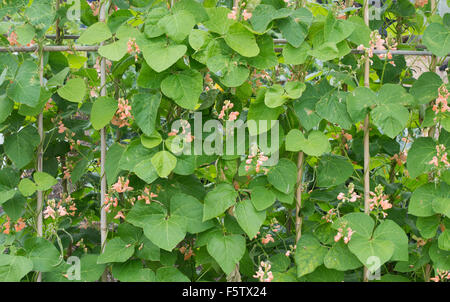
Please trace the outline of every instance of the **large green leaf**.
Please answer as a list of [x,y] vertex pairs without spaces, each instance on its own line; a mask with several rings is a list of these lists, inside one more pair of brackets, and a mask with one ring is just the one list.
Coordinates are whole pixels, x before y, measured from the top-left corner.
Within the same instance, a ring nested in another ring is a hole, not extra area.
[[109,124],[116,111],[118,106],[117,101],[110,97],[99,97],[94,103],[92,107],[90,119],[94,129],[99,130]]
[[180,10],[171,15],[168,15],[159,20],[157,24],[160,28],[164,30],[168,37],[177,42],[182,42],[189,34],[196,23],[194,16],[190,12],[186,11]]
[[407,166],[410,177],[414,178],[426,172],[430,171],[433,167],[433,165],[429,163],[436,154],[436,144],[431,137],[418,137],[414,142],[408,152],[407,162]]
[[286,150],[295,152],[302,151],[309,155],[314,156],[319,156],[326,152],[331,151],[331,147],[327,137],[323,133],[319,131],[313,131],[309,134],[307,140],[301,131],[297,129],[292,129],[286,137]]
[[159,176],[159,177],[166,178],[172,171],[176,166],[177,160],[177,158],[169,152],[167,151],[161,151],[157,153],[152,157],[151,162],[153,166],[156,170]]
[[24,249],[26,250],[27,256],[33,263],[33,271],[48,272],[52,270],[64,259],[60,258],[60,254],[56,247],[50,242],[42,238],[38,237],[34,237],[26,240],[24,244]]
[[436,99],[438,96],[438,88],[442,85],[442,81],[440,77],[436,73],[432,72],[426,72],[421,74],[419,78],[414,82],[409,92],[415,97],[416,103],[421,104],[425,104]]
[[204,204],[203,217],[203,221],[206,221],[212,218],[216,217],[220,215],[227,209],[236,203],[236,199],[238,195],[233,186],[229,184],[223,183],[216,186],[212,191],[208,192],[205,198]]
[[297,267],[297,277],[301,277],[314,271],[318,267],[323,264],[324,258],[328,251],[326,247],[322,246],[318,240],[313,236],[309,234],[304,234],[297,243],[296,251],[294,256]]
[[325,22],[324,29],[324,39],[328,42],[333,42],[337,43],[345,39],[351,35],[355,28],[354,24],[352,22],[335,18],[334,14],[333,12],[329,12]]
[[161,94],[158,92],[154,94],[145,94],[141,93],[133,96],[132,111],[134,117],[137,124],[146,136],[151,136],[155,130],[156,123],[158,110],[161,100]]
[[155,279],[155,274],[151,269],[147,268],[143,268],[141,260],[132,260],[125,263],[115,263],[112,268],[112,273],[115,278],[122,282],[154,282],[156,278]]
[[3,282],[18,282],[28,273],[33,269],[33,262],[29,259],[25,257],[21,256],[16,256],[4,254],[0,254],[0,280]]
[[238,203],[235,208],[235,213],[236,219],[240,227],[245,231],[247,235],[251,238],[255,237],[261,226],[263,224],[266,217],[266,211],[257,211],[253,205],[251,199],[247,199],[243,201]]
[[161,72],[167,69],[174,64],[184,55],[188,48],[184,45],[180,45],[168,44],[163,40],[157,39],[153,39],[156,41],[147,41],[141,45],[141,49],[145,60],[150,67],[157,72]]
[[247,29],[240,23],[236,23],[231,25],[229,29],[224,38],[227,45],[231,47],[232,49],[236,51],[241,55],[247,57],[254,57],[259,54],[260,50],[256,42],[255,36]]
[[114,262],[124,262],[130,258],[134,253],[134,245],[129,244],[117,237],[112,239],[107,242],[105,247],[103,253],[98,256],[97,264],[100,264]]
[[187,229],[187,220],[184,216],[180,216],[179,213],[171,213],[169,217],[164,214],[154,214],[149,216],[144,223],[143,226],[145,236],[149,239],[156,245],[160,248],[168,251],[172,251],[179,242],[184,239]]
[[362,237],[355,234],[349,242],[348,245],[351,252],[356,255],[361,262],[367,267],[369,271],[373,273],[381,267],[385,263],[390,260],[394,252],[395,248],[394,244],[390,241],[376,238],[372,239],[367,239]]
[[11,160],[15,165],[16,167],[20,169],[24,167],[32,160],[34,156],[34,152],[35,148],[39,145],[40,141],[40,137],[37,131],[33,126],[30,125],[13,134],[5,137],[4,145],[3,146],[6,154]]
[[12,83],[8,86],[7,93],[8,97],[15,102],[25,104],[33,107],[37,105],[39,100],[41,90],[40,85],[38,71],[38,66],[33,62],[29,60],[25,60],[21,65]]
[[347,245],[341,240],[334,244],[331,248],[326,255],[324,259],[324,264],[327,268],[342,271],[354,270],[362,266],[362,264],[354,254],[350,252]]
[[318,167],[317,184],[318,186],[327,187],[335,186],[344,183],[353,173],[353,167],[350,161],[346,158],[342,156],[331,154],[326,154],[322,156]]
[[235,268],[235,266],[244,255],[246,248],[245,243],[245,239],[240,235],[224,235],[219,232],[213,234],[207,244],[207,250],[210,255],[214,258],[222,269],[227,275],[231,273]]
[[428,183],[423,185],[418,188],[412,193],[408,209],[408,213],[420,217],[427,217],[436,214],[434,207],[439,210],[442,209],[438,206],[442,203],[444,204],[450,197],[450,186],[445,183],[441,183],[437,185],[433,183]]
[[199,97],[203,90],[203,79],[201,74],[197,71],[189,69],[176,74],[171,75],[167,77],[162,81],[161,85],[161,89],[164,94],[175,101],[178,105],[184,108],[194,110],[199,100]]
[[68,80],[64,86],[58,89],[58,94],[63,98],[71,102],[81,103],[84,99],[86,92],[86,85],[85,81],[81,78],[74,78],[69,80]]
[[78,43],[91,45],[99,43],[112,37],[112,34],[109,28],[106,24],[105,22],[97,22],[86,29],[81,35],[77,41]]
[[291,161],[285,158],[279,160],[278,165],[271,167],[267,175],[267,178],[270,184],[271,184],[278,190],[285,194],[292,192],[295,188],[296,183],[297,171],[296,165]]
[[448,54],[450,47],[450,28],[442,24],[436,23],[431,23],[425,30],[423,34],[423,42],[431,52],[440,57],[444,57]]
[[392,242],[394,246],[394,252],[391,258],[392,261],[408,261],[409,256],[408,255],[408,238],[404,230],[397,224],[391,220],[384,220],[376,229],[373,235],[373,239],[378,239],[387,240]]
[[170,202],[171,210],[172,214],[176,214],[185,218],[187,222],[187,232],[194,234],[202,232],[214,226],[213,220],[202,221],[203,217],[203,204],[193,196],[182,193],[177,193],[171,197]]
[[231,25],[237,22],[227,17],[230,12],[229,8],[223,7],[215,7],[213,8],[208,8],[206,9],[209,19],[202,23],[211,31],[223,35],[227,33]]
[[251,194],[251,200],[256,210],[259,211],[265,210],[274,204],[276,199],[276,194],[262,186],[257,186],[252,189]]

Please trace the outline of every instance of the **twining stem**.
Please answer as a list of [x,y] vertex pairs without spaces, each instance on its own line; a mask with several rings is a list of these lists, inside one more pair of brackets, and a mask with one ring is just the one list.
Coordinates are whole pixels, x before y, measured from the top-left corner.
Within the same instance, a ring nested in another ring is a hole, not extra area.
[[295,223],[296,237],[296,243],[301,237],[302,218],[300,215],[300,210],[302,206],[302,201],[301,197],[302,191],[302,180],[303,170],[304,156],[304,152],[299,152],[298,156],[297,165],[297,180],[296,201],[296,218]]
[[[38,117],[38,131],[40,138],[40,142],[37,151],[37,171],[42,173],[43,169],[43,147],[44,141],[43,118],[43,112],[41,111]],[[37,201],[36,210],[37,218],[36,222],[37,234],[38,238],[43,236],[43,218],[42,214],[43,200],[43,191],[37,191]],[[40,87],[44,86],[43,71],[44,73],[44,62],[43,53],[44,52],[40,51],[40,65],[39,69]],[[38,271],[37,282],[42,282],[42,273]]]
[[[369,215],[370,211],[369,203],[370,193],[370,176],[369,172],[370,162],[370,143],[369,139],[370,125],[370,118],[369,113],[365,116],[364,125],[364,138],[363,142],[364,148],[364,212]],[[364,86],[370,88],[369,75],[370,77],[370,65],[369,58],[366,54],[365,60],[364,79]],[[364,0],[364,21],[367,26],[369,26],[369,5],[368,0]],[[364,282],[368,282],[368,272],[367,267],[364,267],[364,276],[363,278]]]
[[[106,211],[104,205],[107,188],[105,168],[106,152],[106,131],[104,127],[100,131],[101,143],[100,147],[101,155],[100,162],[101,170],[100,174],[101,180],[101,193],[100,204],[101,214],[100,221],[101,243],[101,252],[103,252],[105,248],[107,236],[107,222]],[[106,86],[106,58],[101,58],[100,70],[101,90],[100,95],[105,97],[107,93]],[[105,22],[106,16],[106,12],[107,0],[101,4],[99,15],[99,22]],[[104,273],[102,277],[102,281],[107,281],[106,273]]]

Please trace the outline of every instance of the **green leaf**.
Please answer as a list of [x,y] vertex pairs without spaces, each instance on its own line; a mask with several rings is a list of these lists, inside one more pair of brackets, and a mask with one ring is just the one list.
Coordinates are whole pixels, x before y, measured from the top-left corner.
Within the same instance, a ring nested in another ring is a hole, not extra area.
[[132,109],[132,113],[138,126],[142,130],[144,134],[148,136],[152,135],[155,131],[156,120],[157,120],[158,109],[160,105],[162,96],[159,92],[152,94],[145,94],[141,93],[133,95]]
[[245,243],[245,239],[240,235],[224,235],[219,232],[212,235],[207,245],[207,250],[210,255],[215,259],[224,272],[228,275],[234,270],[236,265],[241,259],[244,255],[246,248]]
[[[254,127],[249,127],[250,135],[254,135],[263,133],[269,130],[272,126],[272,121],[278,120],[278,116],[285,110],[282,107],[272,108],[267,107],[264,102],[264,99],[266,91],[267,90],[263,89],[258,91],[257,98],[251,102],[247,116],[247,121],[253,120],[256,123],[257,127],[255,130]],[[260,127],[260,122],[268,124],[267,128]]]
[[174,267],[161,267],[157,269],[156,274],[156,282],[190,282],[189,278],[188,278],[176,268]]
[[438,241],[438,245],[439,249],[446,251],[450,251],[450,231],[447,229],[439,235]]
[[303,135],[301,131],[297,129],[292,129],[286,137],[286,150],[295,152],[302,151],[309,155],[314,156],[321,156],[323,153],[331,151],[331,147],[327,137],[323,133],[319,131],[314,130],[309,134],[307,140]]
[[172,213],[169,217],[164,214],[153,214],[148,217],[144,223],[143,226],[145,236],[149,239],[156,245],[160,248],[168,251],[172,251],[179,242],[184,239],[187,229],[187,221],[185,217],[178,215],[180,214]]
[[276,22],[282,34],[286,39],[288,43],[295,47],[299,47],[305,39],[308,31],[307,26],[303,23],[298,23],[293,15],[289,17],[277,20]]
[[429,255],[434,265],[433,265],[435,269],[438,269],[443,271],[448,270],[450,269],[450,251],[445,251],[441,249],[438,248],[438,242],[434,241],[429,249]]
[[408,152],[407,162],[407,166],[409,174],[411,178],[415,178],[418,176],[431,170],[433,166],[429,163],[436,154],[436,144],[431,137],[418,137],[414,142]]
[[370,216],[363,213],[349,213],[340,218],[336,223],[333,223],[332,227],[337,230],[341,225],[346,225],[344,226],[349,227],[354,231],[355,235],[361,237],[365,239],[370,239],[372,236],[372,234],[375,224],[373,220]]
[[267,69],[275,67],[278,63],[278,59],[276,54],[274,50],[274,45],[272,37],[268,35],[256,36],[256,41],[260,50],[259,54],[255,57],[247,58],[249,65],[259,69]]
[[341,240],[334,244],[331,248],[326,255],[324,259],[324,264],[327,268],[331,269],[335,269],[339,271],[344,271],[353,270],[358,268],[362,266],[362,264],[354,254],[350,252],[347,245]]
[[280,106],[284,104],[285,103],[287,99],[284,95],[284,89],[281,85],[277,84],[275,84],[270,87],[266,90],[264,101],[267,107],[271,108],[275,108]]
[[[443,214],[450,218],[450,194],[447,194],[447,197],[445,197],[435,198],[432,202],[432,206],[434,211],[437,213]],[[447,190],[449,187],[450,186],[447,186]]]
[[11,113],[14,107],[14,102],[5,95],[1,95],[0,98],[0,123],[3,123]]
[[378,238],[370,239],[364,238],[355,234],[349,242],[348,245],[351,252],[356,255],[361,262],[367,267],[370,272],[374,273],[378,269],[391,258],[394,252],[395,248],[394,244],[391,241],[379,239]]
[[41,191],[45,191],[49,189],[58,183],[58,181],[52,176],[44,172],[40,172],[38,171],[33,174],[33,176],[34,180],[37,186],[37,190]]
[[81,256],[80,263],[80,276],[82,281],[87,282],[93,282],[98,281],[102,274],[104,273],[106,266],[105,264],[97,264],[98,259],[100,255],[94,254],[83,254],[85,255]]
[[339,51],[336,44],[332,42],[326,42],[321,44],[317,47],[312,48],[314,49],[308,51],[308,55],[310,55],[322,61],[328,61],[337,58],[339,55]]
[[434,216],[424,217],[418,217],[416,221],[416,226],[418,229],[420,233],[423,238],[428,239],[433,238],[436,234],[438,228],[440,224],[440,220],[441,220],[439,215],[432,215]]
[[68,80],[65,85],[57,90],[59,96],[71,102],[80,103],[84,100],[86,93],[86,85],[84,80],[80,78],[75,78]]
[[162,138],[160,133],[159,132],[155,130],[149,136],[143,135],[141,137],[141,142],[143,146],[149,149],[151,149],[157,146],[162,142]]
[[273,205],[275,203],[276,197],[275,193],[269,190],[262,186],[257,186],[252,189],[251,194],[251,200],[254,206],[257,211],[261,211],[266,209]]
[[254,57],[259,54],[260,50],[256,42],[255,36],[247,29],[240,23],[236,23],[231,25],[227,33],[224,38],[227,45],[244,57]]
[[283,55],[285,64],[292,64],[297,65],[305,63],[308,56],[308,52],[311,50],[311,46],[306,42],[303,42],[297,49],[289,44],[286,44],[283,49]]
[[106,154],[105,167],[106,176],[108,184],[112,185],[115,181],[119,172],[120,172],[119,163],[126,148],[120,144],[118,143],[114,143],[114,144],[110,146]]
[[34,157],[34,152],[35,148],[39,145],[40,141],[40,137],[36,129],[30,125],[9,136],[5,136],[3,148],[7,156],[8,156],[18,169],[25,167]]
[[204,30],[194,29],[190,32],[189,37],[189,43],[192,48],[197,51],[210,39],[210,36],[208,32]]
[[409,240],[404,230],[392,220],[384,220],[376,229],[373,235],[373,239],[376,240],[378,239],[390,241],[394,244],[394,251],[390,261],[408,261],[409,258],[408,253],[408,244]]
[[352,126],[352,121],[347,111],[346,103],[345,103],[347,96],[344,94],[332,93],[324,96],[317,102],[315,108],[318,115],[332,123],[339,124],[342,128],[346,129],[350,129]]
[[128,41],[124,39],[116,41],[114,41],[112,43],[105,45],[99,47],[98,52],[101,56],[106,58],[112,61],[118,61],[122,59],[127,53],[127,45]]
[[172,171],[175,167],[177,162],[177,158],[167,151],[161,151],[157,153],[152,157],[151,162],[153,166],[156,170],[159,176],[159,177],[166,178]]
[[100,264],[114,262],[124,262],[130,258],[134,253],[134,246],[126,243],[126,242],[119,238],[113,238],[107,242],[105,247],[103,253],[98,256],[97,264]]
[[266,211],[257,211],[253,205],[251,200],[247,199],[238,203],[235,208],[235,216],[240,227],[245,231],[247,235],[251,238],[255,237],[261,226],[264,222],[266,217]]
[[29,60],[25,60],[21,65],[15,77],[13,82],[8,86],[7,93],[8,97],[16,102],[28,105],[31,107],[35,107],[38,103],[40,95],[40,85],[38,71],[38,66],[33,62]]
[[270,184],[271,184],[278,190],[285,194],[292,192],[295,188],[297,173],[297,169],[295,164],[291,161],[285,158],[279,160],[278,164],[270,169],[267,175],[267,178]]
[[[25,178],[21,180],[18,186],[19,191],[26,197],[33,195],[37,190],[37,185],[32,181],[28,178]],[[14,196],[15,192],[14,190],[13,193],[8,199],[12,198]]]
[[230,12],[229,8],[224,7],[217,7],[213,8],[207,8],[206,11],[210,19],[202,23],[212,32],[219,33],[217,34],[223,35],[227,33],[231,25],[237,22],[227,17]]
[[193,234],[202,232],[214,226],[213,220],[202,221],[203,217],[203,205],[200,201],[193,197],[189,195],[182,193],[177,193],[170,198],[171,213],[181,216],[185,218],[187,222],[187,232]]
[[52,270],[59,264],[63,257],[60,258],[60,254],[56,247],[50,242],[42,238],[38,237],[34,237],[26,240],[24,244],[24,249],[26,250],[27,256],[33,263],[33,271],[48,272]]
[[409,119],[409,111],[404,107],[400,105],[394,104],[389,105],[381,105],[376,107],[372,112],[372,118],[375,125],[381,129],[383,133],[392,138],[396,137],[406,126]]
[[168,37],[177,42],[182,42],[189,34],[196,23],[194,16],[189,12],[181,10],[181,11],[176,12],[172,15],[168,15],[159,20],[157,24],[160,28],[164,30]]
[[29,259],[25,257],[21,256],[15,256],[4,254],[0,254],[0,280],[4,282],[18,282],[27,274],[33,269],[33,262]]
[[167,69],[174,64],[184,55],[188,48],[184,45],[168,45],[166,42],[159,39],[154,39],[157,41],[147,41],[147,43],[140,45],[145,60],[150,67],[157,72],[161,72]]
[[203,217],[203,222],[223,214],[223,212],[236,203],[236,198],[238,197],[238,193],[237,193],[232,185],[224,183],[217,185],[212,191],[208,192],[205,198],[204,204]]
[[253,29],[257,32],[261,33],[265,32],[268,25],[274,20],[288,17],[292,12],[291,10],[284,8],[277,10],[274,6],[265,4],[259,4],[252,13],[252,16],[249,21],[252,25]]
[[321,159],[318,166],[317,185],[321,187],[329,187],[338,185],[344,183],[353,173],[353,167],[350,161],[346,157],[330,154],[325,154]]
[[450,28],[438,23],[432,23],[427,26],[423,34],[423,42],[432,53],[440,57],[444,57],[448,54],[450,47]]
[[427,217],[436,214],[434,208],[441,210],[444,212],[444,208],[440,209],[440,205],[445,203],[450,197],[450,186],[445,183],[441,183],[437,185],[433,183],[428,183],[423,185],[418,188],[412,193],[408,209],[408,213],[420,217]]
[[347,94],[347,99],[346,103],[348,112],[350,116],[354,122],[358,122],[364,119],[369,110],[375,103],[377,97],[375,93],[369,88],[365,87],[357,87],[351,93]]
[[108,125],[117,110],[118,106],[117,101],[110,97],[99,97],[94,103],[92,107],[91,113],[90,120],[94,129],[99,130]]
[[419,78],[414,82],[410,90],[411,95],[413,95],[415,99],[417,104],[425,104],[436,99],[438,96],[438,88],[442,85],[442,81],[440,77],[436,73],[432,72],[426,72],[421,74]]
[[329,12],[325,22],[324,29],[324,39],[328,42],[333,42],[337,43],[345,39],[351,35],[355,28],[354,24],[348,21],[335,18],[334,14],[333,12]]
[[318,267],[323,264],[324,258],[327,253],[327,248],[321,245],[319,241],[313,236],[309,234],[304,234],[297,243],[294,257],[297,268],[297,277],[301,277],[307,274],[311,273]]
[[172,99],[180,106],[186,109],[195,109],[199,100],[199,97],[203,90],[203,78],[199,72],[194,70],[189,69],[181,72],[177,74],[170,75],[163,80],[161,84],[161,91],[168,97]]
[[139,260],[132,260],[125,263],[115,263],[112,268],[112,273],[115,278],[122,282],[155,282],[156,279],[155,274],[151,269],[147,268],[143,268],[142,262]]
[[81,35],[77,41],[78,43],[91,45],[99,43],[104,41],[112,37],[112,34],[105,22],[97,22],[86,29]]

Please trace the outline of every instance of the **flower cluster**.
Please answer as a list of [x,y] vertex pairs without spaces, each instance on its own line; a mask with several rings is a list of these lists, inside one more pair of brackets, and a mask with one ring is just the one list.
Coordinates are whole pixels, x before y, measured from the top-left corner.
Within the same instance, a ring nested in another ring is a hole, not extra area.
[[438,269],[436,269],[436,276],[429,279],[435,282],[445,281],[446,280],[450,280],[450,272],[448,271],[442,271]]
[[13,30],[8,37],[7,39],[11,46],[17,46],[15,45],[19,46],[19,44],[17,40],[18,36],[17,35]]
[[338,227],[338,232],[335,236],[333,241],[338,242],[342,237],[345,244],[346,244],[350,241],[352,236],[354,233],[354,232],[350,227],[344,228],[346,227],[340,227],[339,229]]
[[[134,190],[132,189],[134,188],[129,186],[129,179],[125,180],[125,178],[123,177],[119,177],[116,183],[112,185],[111,189],[112,193],[112,194],[117,193],[122,193],[126,192]],[[118,206],[118,198],[113,196],[110,196],[110,194],[105,194],[105,198],[104,203],[105,207],[105,211],[109,213],[111,210],[111,206],[116,207]],[[115,219],[122,218],[120,217],[124,218],[124,216],[121,212],[116,215]]]
[[227,15],[228,19],[237,20],[239,15],[239,11],[242,9],[243,9],[242,14],[243,19],[246,21],[252,17],[252,13],[245,9],[246,3],[244,3],[244,2],[239,5],[239,0],[237,1],[235,1],[232,11]]
[[168,133],[168,137],[180,135],[181,140],[177,140],[173,141],[172,146],[178,147],[176,143],[191,143],[194,139],[195,138],[191,133],[191,126],[187,120],[181,119],[180,121],[179,119],[181,130],[181,134],[178,129],[174,128],[172,128],[171,132]]
[[150,204],[153,200],[153,198],[158,197],[158,195],[152,192],[150,192],[150,188],[149,187],[145,187],[142,195],[138,196],[137,199],[140,200],[145,200],[146,205],[147,204]]
[[[256,160],[256,165],[255,170],[258,174],[259,173],[264,162],[268,160],[268,157],[264,155],[265,154],[258,149],[256,152],[252,152],[247,158],[245,161],[246,165],[245,167],[245,171],[248,172],[249,171],[252,164],[253,164],[254,160]],[[265,169],[265,172],[267,172],[267,169]]]
[[273,233],[277,233],[281,230],[281,226],[276,218],[272,218],[270,224],[271,231],[275,232]]
[[438,176],[440,176],[442,171],[444,171],[450,168],[450,163],[448,159],[448,154],[444,145],[440,144],[441,145],[436,145],[436,154],[437,155],[433,156],[432,160],[427,163],[434,166]]
[[265,245],[269,243],[270,242],[275,242],[274,239],[271,234],[266,234],[266,236],[265,237],[261,239],[262,244]]
[[344,202],[354,202],[361,198],[361,196],[357,194],[354,190],[354,184],[352,183],[351,182],[348,186],[348,190],[347,194],[340,192],[337,197],[338,200]]
[[392,204],[390,202],[389,204],[388,195],[384,194],[384,189],[382,185],[380,184],[375,188],[375,192],[369,192],[370,196],[372,196],[369,200],[369,207],[371,211],[373,211],[380,212],[384,219],[388,214],[383,211],[392,208]]
[[136,42],[135,38],[130,38],[128,42],[127,43],[127,50],[128,54],[134,54],[135,60],[136,62],[138,59],[138,55],[139,55],[141,51],[139,47],[136,43]]
[[[226,100],[225,99],[224,104],[218,117],[218,118],[223,120],[226,115],[227,112],[234,107],[234,104],[229,101],[230,100]],[[229,112],[228,119],[229,121],[233,121],[236,120],[239,114],[239,112],[235,111],[230,113]]]
[[286,257],[288,257],[293,253],[294,253],[296,249],[296,245],[292,246],[293,245],[289,245],[290,250],[287,250],[285,254]]
[[127,99],[122,98],[118,98],[118,108],[111,122],[112,124],[121,128],[125,126],[130,126],[129,121],[130,118],[132,118],[131,111],[132,108]]
[[61,199],[57,204],[54,198],[47,201],[47,206],[45,210],[43,212],[44,216],[44,220],[50,217],[55,220],[58,217],[63,217],[67,215],[72,216],[74,216],[77,209],[72,197],[68,196],[65,198],[61,198]]
[[192,247],[188,245],[187,245],[179,248],[180,253],[184,255],[184,259],[185,261],[189,260],[192,256],[195,256],[195,252],[194,254]]
[[326,215],[322,216],[321,218],[322,220],[326,220],[326,222],[331,223],[333,223],[333,218],[336,217],[337,213],[336,209],[333,208],[329,210]]
[[435,113],[436,115],[441,112],[443,113],[446,112],[450,112],[450,108],[448,105],[448,98],[450,95],[444,84],[438,89],[438,97],[435,101],[435,103],[432,107],[432,109]]
[[424,7],[428,2],[428,0],[415,0],[415,7]]
[[252,276],[260,280],[260,282],[271,282],[273,279],[273,275],[271,271],[270,272],[271,266],[272,265],[268,262],[265,262],[261,261],[259,268],[255,275]]
[[[25,228],[26,226],[26,224],[23,218],[19,218],[15,224],[14,223],[14,228],[15,232],[19,232]],[[10,216],[6,216],[6,222],[2,225],[2,229],[4,234],[10,234],[11,228],[11,221],[9,217]]]
[[[380,34],[376,31],[373,31],[370,36],[370,40],[369,43],[370,47],[368,48],[367,48],[362,44],[357,47],[358,50],[363,50],[365,51],[369,58],[373,57],[373,51],[375,50],[396,50],[397,44],[394,39],[386,38],[387,39],[382,39]],[[392,60],[392,54],[388,51],[387,54],[380,54],[377,56],[381,59],[387,58],[388,60]],[[388,62],[394,66],[396,66],[395,65],[394,61],[390,61]],[[360,58],[365,59],[365,55]],[[371,64],[373,63],[371,60]]]

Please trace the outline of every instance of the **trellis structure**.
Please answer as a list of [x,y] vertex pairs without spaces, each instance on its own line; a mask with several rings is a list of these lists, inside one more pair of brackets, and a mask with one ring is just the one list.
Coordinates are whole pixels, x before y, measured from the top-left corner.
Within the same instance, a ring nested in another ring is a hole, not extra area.
[[[36,45],[30,46],[8,47],[0,47],[0,53],[28,53],[35,52],[39,54],[39,75],[41,87],[45,85],[43,75],[44,69],[43,52],[65,52],[69,51],[90,52],[96,52],[103,45],[103,41],[100,45],[81,46],[77,45],[46,45],[42,46]],[[105,128],[101,128],[100,133],[101,142],[100,145],[100,163],[101,171],[100,175],[101,185],[100,203],[101,211],[100,229],[101,237],[101,251],[105,250],[107,235],[107,226],[106,213],[104,208],[105,196],[107,192],[107,187],[105,170],[106,150],[107,152]],[[369,137],[370,116],[367,114],[364,120],[364,201],[365,214],[369,214],[370,170]],[[297,185],[296,198],[297,202],[296,211],[296,242],[301,238],[301,227],[302,223],[300,215],[301,210],[302,178],[304,173],[305,155],[301,150],[298,155],[297,164]],[[372,54],[388,54],[406,56],[435,56],[431,51],[403,50],[374,50]],[[40,143],[37,152],[37,171],[43,171],[43,144],[44,140],[43,119],[42,111],[38,116],[37,123],[41,142]],[[42,191],[38,191],[37,198],[37,236],[42,237],[42,217],[43,195]],[[100,96],[107,96],[106,83],[106,59],[102,56],[100,68],[100,83],[101,91]],[[99,22],[106,22],[106,10],[109,5],[109,1],[102,1],[99,13]],[[369,71],[370,67],[369,58],[366,57],[364,70],[364,86],[369,88]],[[365,25],[369,26],[369,0],[364,0],[363,12]],[[73,40],[77,40],[79,35],[64,35],[61,39]],[[274,45],[282,45],[288,42],[283,39],[274,39]],[[352,49],[350,53],[357,54],[365,54],[365,50]],[[59,34],[46,36],[47,39],[56,40],[60,39]],[[282,52],[283,48],[275,47],[275,52]],[[368,281],[366,271],[365,269],[364,281]],[[102,278],[103,282],[107,280],[105,273]],[[41,276],[39,273],[37,281],[41,281]],[[435,7],[435,0],[432,0],[432,6]],[[57,32],[60,30],[57,25]]]

